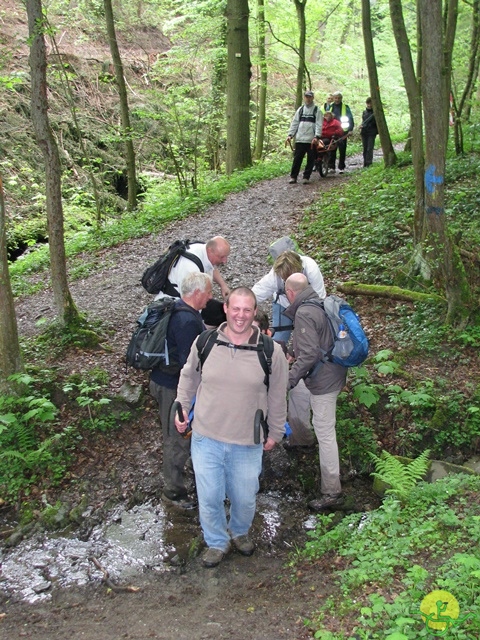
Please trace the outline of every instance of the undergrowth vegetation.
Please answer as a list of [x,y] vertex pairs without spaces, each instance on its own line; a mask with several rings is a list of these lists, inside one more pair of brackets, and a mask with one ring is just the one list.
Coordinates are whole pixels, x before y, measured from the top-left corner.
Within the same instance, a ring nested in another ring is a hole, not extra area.
[[[324,640],[412,640],[444,636],[466,640],[479,637],[480,629],[480,554],[478,544],[480,532],[480,477],[460,474],[442,479],[432,484],[421,482],[405,493],[403,501],[391,496],[386,498],[380,508],[369,513],[348,515],[334,526],[335,514],[319,516],[317,526],[303,550],[293,562],[315,562],[318,568],[336,566],[335,588],[321,608],[305,623],[314,630],[314,637]],[[433,623],[440,626],[430,626],[424,615],[423,599],[436,590],[447,591],[458,602],[460,615],[452,616],[452,622]]]

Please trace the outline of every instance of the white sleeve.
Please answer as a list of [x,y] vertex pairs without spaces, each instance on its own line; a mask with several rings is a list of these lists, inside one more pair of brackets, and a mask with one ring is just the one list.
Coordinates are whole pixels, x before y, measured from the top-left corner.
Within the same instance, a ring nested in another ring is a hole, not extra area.
[[277,290],[277,278],[272,268],[269,272],[258,281],[252,288],[255,295],[258,303],[264,302],[266,300],[271,297],[273,297]]
[[316,292],[321,299],[324,299],[326,296],[326,292],[323,277],[321,272],[318,266],[314,260],[306,256],[301,256],[304,272],[307,278],[308,282]]

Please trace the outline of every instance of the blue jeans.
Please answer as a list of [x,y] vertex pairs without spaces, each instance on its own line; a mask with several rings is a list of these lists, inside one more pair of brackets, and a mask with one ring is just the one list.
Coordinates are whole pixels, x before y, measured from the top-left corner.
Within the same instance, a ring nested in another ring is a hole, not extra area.
[[[261,444],[248,446],[221,442],[198,434],[194,430],[192,436],[191,449],[199,506],[200,523],[207,546],[226,551],[230,543],[230,537],[235,538],[248,533],[254,518],[256,506],[256,495],[259,489],[259,477],[261,470],[263,448]],[[231,503],[228,523],[224,502],[227,497]]]
[[275,329],[275,333],[273,339],[278,342],[283,342],[287,343],[289,339],[292,332],[291,328],[284,330],[279,329],[283,326],[292,327],[292,321],[284,316],[283,317],[282,313],[286,308],[281,305],[277,302],[272,302],[272,325]]

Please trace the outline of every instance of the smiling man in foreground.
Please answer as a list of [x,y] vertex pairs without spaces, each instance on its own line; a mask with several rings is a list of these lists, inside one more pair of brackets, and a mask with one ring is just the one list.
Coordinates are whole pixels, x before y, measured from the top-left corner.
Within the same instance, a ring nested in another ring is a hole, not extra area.
[[[251,556],[255,547],[248,535],[255,513],[263,450],[270,450],[283,439],[286,416],[286,391],[288,376],[288,366],[281,347],[272,341],[272,356],[265,359],[264,338],[257,327],[252,326],[257,308],[255,294],[244,286],[231,292],[225,305],[226,321],[219,327],[217,339],[207,357],[202,362],[196,340],[180,376],[177,397],[183,408],[184,422],[175,421],[180,433],[187,429],[188,411],[196,395],[191,451],[198,496],[200,521],[205,541],[208,548],[203,557],[204,566],[211,568],[218,565],[233,545],[240,554]],[[255,414],[260,408],[268,419],[269,431],[264,443],[255,443],[254,430]],[[225,497],[230,503],[228,518],[225,508]],[[262,359],[267,360],[268,372],[265,371]]]

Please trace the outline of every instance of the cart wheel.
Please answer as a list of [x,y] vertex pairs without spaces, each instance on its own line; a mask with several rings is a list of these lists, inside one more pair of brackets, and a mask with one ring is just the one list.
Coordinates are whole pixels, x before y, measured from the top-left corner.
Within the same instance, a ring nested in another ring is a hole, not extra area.
[[323,156],[321,161],[319,165],[319,170],[320,174],[322,177],[326,177],[328,172],[329,153],[325,153]]

